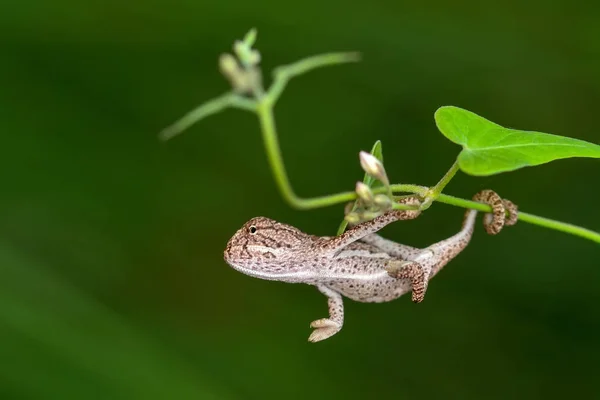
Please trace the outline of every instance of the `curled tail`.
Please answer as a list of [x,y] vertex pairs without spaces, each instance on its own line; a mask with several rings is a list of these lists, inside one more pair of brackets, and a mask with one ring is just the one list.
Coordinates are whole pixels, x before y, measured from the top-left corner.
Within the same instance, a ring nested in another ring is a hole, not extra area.
[[[495,192],[491,190],[482,190],[473,196],[473,201],[481,202],[490,205],[492,208],[492,213],[485,214],[483,222],[486,232],[491,235],[495,235],[499,233],[505,225],[510,226],[516,224],[518,217],[518,207],[510,201],[502,198]],[[473,226],[477,210],[468,210],[465,215],[465,219],[463,223],[463,229]],[[508,211],[508,217],[506,214]]]
[[[483,222],[485,230],[488,234],[495,235],[499,233],[505,225],[513,225],[517,222],[518,216],[517,206],[508,200],[504,200],[495,192],[491,190],[482,190],[473,196],[473,200],[479,202],[487,204],[492,207],[492,212],[484,215]],[[473,209],[468,209],[465,214],[461,230],[453,236],[429,247],[439,253],[447,253],[446,258],[451,259],[465,248],[470,241],[473,234],[476,218],[478,211]]]

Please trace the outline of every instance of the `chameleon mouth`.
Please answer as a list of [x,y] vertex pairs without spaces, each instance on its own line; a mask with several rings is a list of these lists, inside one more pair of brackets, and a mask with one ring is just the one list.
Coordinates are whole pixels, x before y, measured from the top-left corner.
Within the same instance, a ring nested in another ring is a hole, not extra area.
[[232,260],[226,260],[226,261],[231,267],[237,271],[249,276],[260,279],[267,280],[291,282],[296,282],[303,281],[307,276],[307,271],[293,271],[285,270],[281,271],[265,270],[258,270],[247,267],[235,262]]

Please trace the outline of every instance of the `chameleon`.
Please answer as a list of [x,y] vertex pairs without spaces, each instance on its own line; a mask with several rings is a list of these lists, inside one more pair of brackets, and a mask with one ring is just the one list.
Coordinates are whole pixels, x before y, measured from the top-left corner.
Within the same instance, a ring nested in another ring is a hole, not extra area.
[[[388,302],[412,291],[412,301],[418,303],[423,300],[430,280],[450,261],[463,251],[472,237],[477,211],[471,209],[466,211],[461,229],[457,234],[422,249],[412,247],[386,239],[375,233],[394,221],[414,219],[419,216],[420,199],[411,196],[403,198],[398,203],[416,207],[410,210],[390,210],[371,220],[353,226],[340,235],[335,237],[309,235],[294,227],[265,217],[255,217],[246,222],[228,241],[224,254],[225,262],[239,272],[260,279],[313,285],[328,298],[329,317],[315,320],[310,325],[313,330],[309,337],[309,342],[318,342],[331,337],[341,330],[344,322],[343,297],[360,302]],[[484,227],[487,233],[494,235],[500,232],[504,225],[514,225],[518,218],[517,206],[490,190],[483,190],[474,196],[472,200],[489,204],[493,212],[484,215]]]

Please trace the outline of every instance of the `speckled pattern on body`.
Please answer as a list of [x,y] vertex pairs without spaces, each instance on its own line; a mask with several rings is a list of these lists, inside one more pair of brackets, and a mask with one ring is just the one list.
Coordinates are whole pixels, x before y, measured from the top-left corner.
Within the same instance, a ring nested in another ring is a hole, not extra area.
[[[304,283],[316,286],[328,299],[329,317],[313,321],[310,325],[314,329],[309,339],[312,343],[327,339],[341,330],[344,321],[343,296],[359,302],[384,302],[393,300],[412,290],[413,302],[423,301],[430,279],[467,246],[472,236],[477,210],[467,210],[461,231],[451,237],[423,249],[419,249],[393,242],[375,233],[393,221],[413,219],[421,213],[417,210],[392,210],[372,220],[352,227],[338,237],[319,237],[304,233],[294,227],[263,217],[256,217],[250,220],[234,234],[227,244],[224,254],[225,261],[235,269],[247,275],[263,279],[294,283]],[[473,200],[490,204],[494,211],[484,217],[484,227],[489,234],[497,234],[505,224],[510,225],[516,223],[518,217],[516,205],[506,200],[502,200],[494,191],[486,190],[474,195]],[[400,200],[403,204],[419,206],[419,200],[413,196]]]

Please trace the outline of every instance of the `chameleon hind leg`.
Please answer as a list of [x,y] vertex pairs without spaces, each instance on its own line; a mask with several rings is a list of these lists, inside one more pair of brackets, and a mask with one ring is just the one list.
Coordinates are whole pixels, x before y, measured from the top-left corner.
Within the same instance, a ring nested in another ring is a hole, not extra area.
[[[398,279],[406,279],[410,281],[413,288],[412,298],[414,302],[422,302],[429,280],[434,276],[450,261],[463,251],[470,241],[473,234],[477,210],[467,210],[463,222],[462,229],[456,234],[449,238],[436,243],[421,250],[415,255],[409,256],[407,260],[399,263],[391,263],[387,274]],[[492,208],[492,213],[486,214],[483,221],[486,232],[492,235],[498,234],[505,225],[513,225],[518,221],[518,207],[508,200],[504,200],[496,193],[490,190],[484,190],[474,195],[473,200],[489,204]]]

